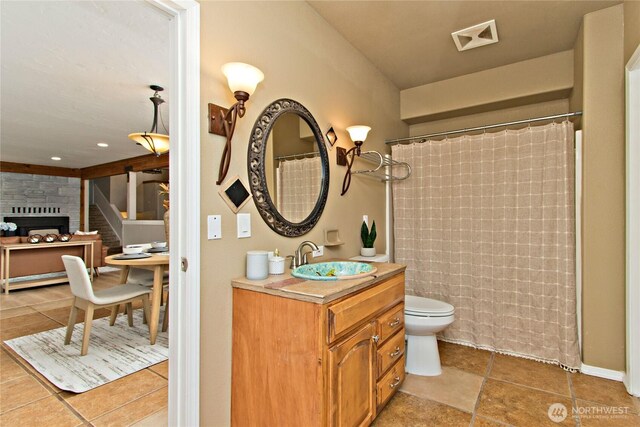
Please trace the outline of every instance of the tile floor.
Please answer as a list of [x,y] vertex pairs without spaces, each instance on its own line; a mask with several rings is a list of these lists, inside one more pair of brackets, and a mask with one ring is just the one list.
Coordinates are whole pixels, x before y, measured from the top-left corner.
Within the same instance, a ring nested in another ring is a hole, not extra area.
[[[167,424],[168,361],[150,367],[82,394],[69,393],[61,390],[44,378],[7,346],[3,342],[0,351],[0,426],[76,426],[80,425],[103,426],[162,426]],[[0,295],[0,341],[65,326],[67,322],[72,298],[68,285],[57,285],[16,291]],[[95,279],[94,288],[101,289],[117,285],[119,272],[103,273]],[[95,318],[106,316],[110,312],[104,309],[96,312]],[[83,322],[81,311],[78,321]]]
[[[374,423],[375,427],[440,426],[554,426],[558,425],[577,426],[640,426],[640,400],[627,394],[622,383],[579,374],[570,374],[555,366],[448,343],[439,342],[440,354],[444,373],[437,377],[423,377],[408,375],[400,391],[386,406]],[[548,417],[549,406],[558,402],[566,407],[568,416],[557,424]],[[611,415],[611,411],[616,411],[617,415]]]
[[[400,391],[387,405],[374,423],[376,427],[441,426],[553,426],[557,425],[594,426],[640,426],[640,401],[628,395],[621,383],[578,374],[569,374],[558,367],[447,343],[439,342],[444,374],[437,377],[420,377],[408,375]],[[75,394],[61,391],[34,370],[3,343],[0,352],[0,426],[31,426],[36,425],[59,426],[91,425],[98,426],[162,426],[167,424],[167,394],[168,362],[164,362],[82,394]],[[63,326],[67,321],[71,300],[68,285],[59,285],[12,292],[0,295],[0,340],[5,340]],[[553,423],[548,416],[549,405],[559,402],[568,409],[569,416],[560,423]],[[115,285],[120,273],[113,272],[100,275],[94,284],[98,289]],[[615,415],[606,415],[613,409],[626,413]],[[95,317],[107,316],[108,311],[100,310]],[[579,415],[573,415],[574,408]]]

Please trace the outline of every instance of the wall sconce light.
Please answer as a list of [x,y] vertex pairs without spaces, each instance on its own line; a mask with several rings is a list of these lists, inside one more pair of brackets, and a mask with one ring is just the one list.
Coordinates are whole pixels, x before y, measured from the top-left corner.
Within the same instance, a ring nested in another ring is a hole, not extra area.
[[237,62],[223,64],[222,71],[228,80],[228,84],[237,102],[228,109],[222,107],[214,104],[208,104],[209,108],[209,132],[215,134],[227,137],[220,165],[218,179],[215,184],[220,185],[226,177],[231,159],[231,143],[236,124],[238,118],[242,118],[245,113],[245,103],[253,93],[258,85],[264,78],[264,74],[257,68],[251,65]]
[[160,105],[165,102],[158,93],[164,90],[162,87],[155,85],[151,85],[150,88],[155,91],[154,95],[149,98],[152,102],[154,106],[154,116],[152,126],[149,132],[130,133],[127,137],[158,156],[169,151],[169,136],[162,120],[161,111],[160,114],[160,118],[164,129],[167,134],[163,134],[157,133],[159,110]]
[[[348,190],[351,182],[351,169],[356,156],[360,156],[361,152],[361,147],[366,139],[368,133],[371,129],[370,127],[361,125],[347,127],[346,129],[355,145],[344,154],[344,159],[346,159],[347,170],[344,178],[341,195],[345,195]],[[349,153],[352,156],[349,158]]]

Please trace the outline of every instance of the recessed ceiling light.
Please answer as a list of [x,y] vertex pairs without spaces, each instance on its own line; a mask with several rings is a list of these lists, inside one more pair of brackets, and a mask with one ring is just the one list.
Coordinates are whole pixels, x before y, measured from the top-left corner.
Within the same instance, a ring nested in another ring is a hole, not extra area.
[[62,159],[60,157],[54,156],[50,158],[52,159],[50,160],[59,161]]
[[98,143],[97,142],[97,146],[104,148],[108,147],[109,145],[109,144],[102,142]]

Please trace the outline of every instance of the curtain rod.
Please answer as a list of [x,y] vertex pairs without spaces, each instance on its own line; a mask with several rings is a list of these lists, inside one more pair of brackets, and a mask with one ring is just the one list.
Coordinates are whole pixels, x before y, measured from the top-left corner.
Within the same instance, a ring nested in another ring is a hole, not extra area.
[[275,158],[275,160],[283,160],[291,158],[294,159],[298,157],[305,158],[303,157],[310,156],[314,157],[320,154],[318,153],[320,152],[306,152],[308,153],[303,153],[290,155],[280,156]]
[[527,123],[549,120],[554,120],[560,118],[568,118],[582,115],[582,111],[580,111],[567,113],[547,116],[516,121],[500,123],[469,128],[464,128],[456,130],[409,137],[390,140],[386,140],[385,144],[395,145],[396,144],[408,144],[414,142],[426,142],[429,138],[448,135],[489,129]]

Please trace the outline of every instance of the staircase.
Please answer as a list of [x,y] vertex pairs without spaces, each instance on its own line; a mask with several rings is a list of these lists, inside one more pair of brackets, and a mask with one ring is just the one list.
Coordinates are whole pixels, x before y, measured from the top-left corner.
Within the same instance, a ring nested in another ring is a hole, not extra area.
[[98,232],[102,238],[102,244],[109,247],[108,254],[109,255],[122,252],[122,248],[120,240],[104,217],[99,208],[95,205],[89,205],[89,230],[98,230]]

